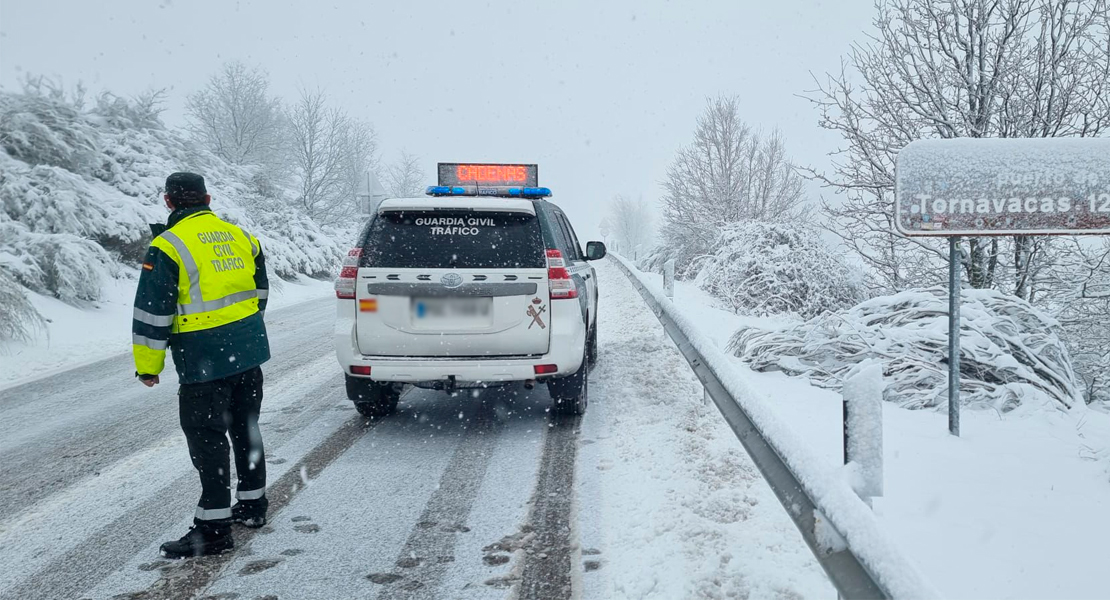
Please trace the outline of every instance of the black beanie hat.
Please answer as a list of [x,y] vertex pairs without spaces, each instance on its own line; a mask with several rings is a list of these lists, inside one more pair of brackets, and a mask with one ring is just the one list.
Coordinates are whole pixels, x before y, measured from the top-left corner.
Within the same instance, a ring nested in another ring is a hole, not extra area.
[[165,187],[166,193],[175,204],[193,204],[202,203],[207,194],[204,179],[201,175],[188,172],[176,172],[167,177]]

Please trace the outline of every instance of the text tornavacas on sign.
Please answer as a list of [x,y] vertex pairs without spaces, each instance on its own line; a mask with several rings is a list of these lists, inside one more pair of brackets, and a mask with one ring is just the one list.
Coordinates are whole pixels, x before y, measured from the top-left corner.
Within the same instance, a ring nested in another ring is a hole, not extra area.
[[914,203],[909,207],[912,214],[945,214],[1066,213],[1085,207],[1089,213],[1110,213],[1110,191],[1103,193],[1090,193],[1084,198],[1051,195],[1029,196],[1011,191],[1015,186],[1020,188],[1073,185],[1097,185],[1100,181],[1097,173],[1074,173],[1070,175],[1058,172],[1052,173],[1021,171],[1005,171],[997,174],[993,186],[998,195],[990,197],[962,198],[947,198],[934,194],[919,193],[913,195]]

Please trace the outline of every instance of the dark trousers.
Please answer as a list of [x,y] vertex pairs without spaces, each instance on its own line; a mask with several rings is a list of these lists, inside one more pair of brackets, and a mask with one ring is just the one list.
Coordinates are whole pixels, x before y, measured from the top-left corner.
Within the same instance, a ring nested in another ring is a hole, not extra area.
[[192,462],[199,474],[203,490],[196,514],[196,520],[214,520],[231,518],[230,469],[228,433],[234,453],[238,479],[237,496],[240,500],[256,500],[264,497],[266,478],[264,448],[258,423],[263,391],[263,376],[260,368],[256,367],[246,372],[210,382],[180,385],[179,408],[181,425],[186,437]]

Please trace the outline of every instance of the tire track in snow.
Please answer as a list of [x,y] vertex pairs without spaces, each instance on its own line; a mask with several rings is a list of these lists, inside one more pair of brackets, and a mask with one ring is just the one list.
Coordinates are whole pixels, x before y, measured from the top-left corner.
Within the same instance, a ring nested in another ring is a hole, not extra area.
[[576,518],[573,508],[574,496],[574,479],[581,417],[564,417],[551,414],[551,425],[545,433],[543,453],[528,524],[535,535],[526,547],[517,597],[524,600],[543,600],[571,598],[573,594],[572,573],[578,551],[572,520]]
[[397,557],[393,571],[385,575],[392,583],[378,595],[382,599],[399,600],[439,599],[439,587],[449,564],[455,561],[456,535],[469,530],[465,525],[486,474],[503,425],[494,418],[491,407],[483,406],[474,425],[466,428],[464,436],[454,452],[424,510]]

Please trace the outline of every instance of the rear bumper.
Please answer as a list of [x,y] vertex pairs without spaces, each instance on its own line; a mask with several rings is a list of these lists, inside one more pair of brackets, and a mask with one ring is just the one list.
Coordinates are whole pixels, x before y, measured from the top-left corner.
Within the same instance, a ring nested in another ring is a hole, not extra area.
[[556,364],[559,368],[557,375],[572,373],[580,366],[567,364],[565,368],[548,355],[540,357],[521,359],[453,359],[449,360],[439,359],[432,361],[416,359],[398,359],[394,357],[381,357],[363,356],[355,357],[345,370],[350,375],[350,366],[371,366],[371,374],[368,378],[377,381],[400,382],[417,384],[444,381],[454,378],[458,383],[501,383],[549,377],[554,375],[536,376],[533,366],[543,364]]
[[[346,374],[356,377],[365,377],[351,374],[351,367],[371,367],[371,373],[367,378],[376,381],[427,384],[454,379],[456,383],[499,383],[556,377],[572,374],[578,370],[583,360],[586,332],[583,320],[569,319],[553,322],[548,353],[541,355],[522,357],[503,357],[477,358],[368,356],[359,352],[356,338],[354,301],[338,300],[335,342],[337,359]],[[554,373],[536,376],[534,366],[555,364],[557,369]]]

